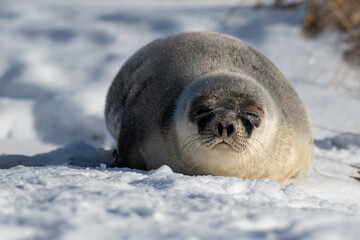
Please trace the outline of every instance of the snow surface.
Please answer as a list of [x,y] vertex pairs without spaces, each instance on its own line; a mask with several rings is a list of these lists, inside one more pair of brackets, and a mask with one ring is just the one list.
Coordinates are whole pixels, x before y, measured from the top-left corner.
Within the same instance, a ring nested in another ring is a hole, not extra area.
[[[350,166],[360,166],[360,136],[360,107],[360,88],[359,73],[341,61],[341,52],[345,45],[339,43],[341,35],[328,32],[310,41],[302,36],[300,26],[305,11],[303,7],[287,11],[276,10],[267,6],[258,10],[253,9],[252,1],[196,1],[157,0],[139,1],[114,1],[26,0],[8,1],[0,0],[0,239],[245,239],[357,239],[360,234],[360,182],[348,176],[359,177],[358,169]],[[154,171],[111,168],[111,150],[115,143],[105,128],[103,109],[107,89],[122,63],[141,46],[158,37],[180,31],[211,31],[225,33],[241,38],[261,51],[273,61],[291,82],[304,101],[312,118],[315,142],[315,159],[313,167],[306,176],[293,180],[285,187],[267,179],[247,180],[235,178],[207,176],[192,177],[174,173],[166,165]],[[338,132],[351,132],[356,135],[342,135]],[[230,15],[229,9],[236,9]]]

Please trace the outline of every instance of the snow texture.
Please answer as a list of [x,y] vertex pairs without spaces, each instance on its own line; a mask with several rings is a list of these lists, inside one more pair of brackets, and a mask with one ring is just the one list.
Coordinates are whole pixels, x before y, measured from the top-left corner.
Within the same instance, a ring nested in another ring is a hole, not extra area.
[[[0,239],[266,239],[357,239],[360,234],[360,183],[350,176],[360,177],[359,169],[351,166],[360,166],[360,83],[356,71],[341,61],[341,52],[345,45],[338,44],[342,35],[329,32],[311,40],[302,37],[300,25],[305,12],[304,7],[283,11],[266,6],[258,10],[253,9],[253,1],[218,1],[214,0],[192,1],[158,0],[138,1],[32,0],[0,1]],[[294,86],[308,108],[313,122],[315,155],[314,165],[307,175],[290,181],[285,187],[267,179],[247,180],[236,178],[208,176],[190,176],[174,173],[167,165],[150,172],[113,167],[111,151],[115,144],[105,125],[103,113],[107,89],[120,67],[132,53],[147,43],[159,37],[180,31],[211,31],[229,34],[244,40],[261,51],[274,62]],[[340,132],[352,132],[346,136]]]

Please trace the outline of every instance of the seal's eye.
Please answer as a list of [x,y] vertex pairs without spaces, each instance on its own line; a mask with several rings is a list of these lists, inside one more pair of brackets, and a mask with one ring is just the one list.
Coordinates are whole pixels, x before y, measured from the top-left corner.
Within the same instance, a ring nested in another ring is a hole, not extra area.
[[206,108],[203,108],[195,110],[193,114],[195,118],[196,117],[204,114],[210,113],[212,110],[213,109]]
[[254,127],[259,127],[260,125],[260,121],[261,121],[260,117],[256,114],[252,112],[242,112],[241,117],[245,119],[251,123]]
[[255,118],[259,118],[259,116],[254,113],[250,112],[245,112],[243,113],[250,117]]

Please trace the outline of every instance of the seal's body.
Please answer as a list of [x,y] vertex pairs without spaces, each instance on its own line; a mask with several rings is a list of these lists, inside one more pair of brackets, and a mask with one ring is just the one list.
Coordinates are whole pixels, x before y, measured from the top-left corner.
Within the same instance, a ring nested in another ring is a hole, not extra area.
[[291,177],[295,177],[305,173],[311,164],[313,152],[311,126],[308,113],[298,95],[278,69],[263,55],[240,40],[229,36],[213,33],[192,32],[175,34],[158,39],[142,48],[129,59],[119,71],[108,92],[105,113],[107,126],[113,137],[117,140],[118,166],[150,170],[167,164],[176,172],[192,175],[210,175],[233,176],[243,178],[268,178],[281,182]]

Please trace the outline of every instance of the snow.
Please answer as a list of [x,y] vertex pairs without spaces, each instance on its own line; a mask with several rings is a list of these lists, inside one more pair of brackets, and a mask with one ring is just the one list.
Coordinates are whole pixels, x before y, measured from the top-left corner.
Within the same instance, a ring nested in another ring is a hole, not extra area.
[[[0,1],[0,239],[254,239],[358,239],[360,232],[360,183],[349,176],[359,177],[358,169],[350,166],[360,166],[360,84],[357,72],[341,60],[341,34],[327,33],[309,41],[301,34],[300,25],[305,12],[303,7],[286,11],[275,10],[269,6],[254,11],[251,0],[241,4],[237,1],[180,1],[170,0],[126,1],[73,1],[72,0]],[[261,51],[274,62],[291,82],[307,106],[313,122],[315,154],[314,165],[307,175],[290,181],[289,185],[283,186],[267,179],[247,180],[235,178],[207,176],[190,176],[174,173],[166,166],[150,172],[128,169],[112,168],[111,150],[115,144],[105,126],[103,111],[107,89],[122,63],[141,46],[158,37],[175,32],[200,30],[226,33],[243,39]],[[343,135],[339,132],[351,132],[355,135]],[[238,6],[230,15],[229,9]]]
[[192,177],[174,173],[166,166],[154,171],[144,172],[125,169],[78,168],[65,166],[45,167],[29,167],[18,166],[3,174],[3,178],[7,178],[8,184],[1,189],[2,196],[0,204],[2,211],[0,218],[2,233],[18,227],[29,229],[30,233],[17,232],[19,238],[28,233],[34,239],[53,239],[59,237],[63,239],[100,239],[215,239],[223,238],[228,239],[238,238],[243,239],[282,239],[303,238],[316,239],[328,237],[341,240],[345,234],[345,239],[355,239],[360,232],[359,208],[354,206],[335,205],[320,199],[307,197],[302,191],[291,185],[283,189],[276,183],[266,179],[256,180],[244,180],[233,178],[204,176]]

